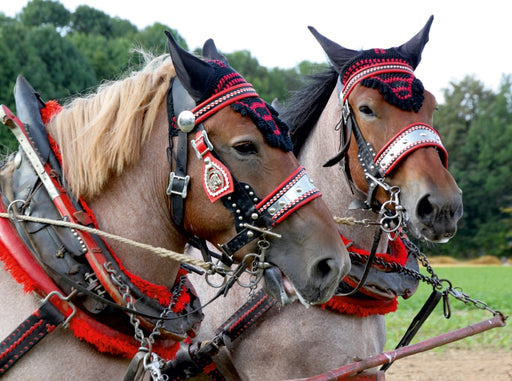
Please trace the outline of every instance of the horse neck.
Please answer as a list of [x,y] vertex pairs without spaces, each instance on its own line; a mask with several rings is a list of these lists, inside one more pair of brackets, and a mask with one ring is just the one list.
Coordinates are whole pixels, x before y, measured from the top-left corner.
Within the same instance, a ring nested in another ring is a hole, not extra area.
[[[167,128],[155,128],[151,136],[144,146],[139,162],[129,168],[121,175],[113,178],[102,192],[101,196],[89,201],[89,206],[94,212],[100,229],[139,242],[183,253],[187,239],[183,233],[171,222],[169,208],[169,201],[165,191],[169,175],[169,166],[166,155]],[[161,257],[156,254],[121,243],[108,240],[110,246],[127,270],[146,280],[169,287],[173,285],[179,268],[179,263],[168,258]],[[166,118],[162,123],[167,126]]]
[[[305,143],[299,156],[299,160],[307,169],[317,186],[322,192],[323,199],[334,216],[343,217],[352,217],[358,220],[366,219],[372,221],[378,221],[378,215],[369,211],[348,209],[351,203],[356,198],[362,199],[363,195],[354,194],[346,178],[343,167],[337,164],[331,167],[323,167],[322,165],[337,154],[340,148],[340,131],[336,128],[341,120],[341,112],[336,91],[334,90],[324,110]],[[359,225],[351,226],[344,224],[339,224],[339,231],[345,237],[353,241],[354,245],[363,249],[370,250],[375,232],[374,228]],[[384,236],[379,247],[379,251],[386,251],[387,241]]]

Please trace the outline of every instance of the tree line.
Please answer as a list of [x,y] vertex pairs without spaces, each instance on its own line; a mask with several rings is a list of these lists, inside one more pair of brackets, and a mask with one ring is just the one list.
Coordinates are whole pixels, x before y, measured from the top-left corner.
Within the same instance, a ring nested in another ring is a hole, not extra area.
[[[166,41],[163,31],[168,29],[183,48],[188,49],[185,38],[169,26],[157,23],[140,30],[128,20],[112,17],[101,11],[85,5],[78,6],[73,13],[56,0],[31,0],[13,19],[0,12],[0,101],[14,111],[13,87],[18,74],[23,74],[45,99],[57,99],[63,103],[72,96],[89,92],[102,82],[115,79],[140,67],[143,62],[143,51],[158,55],[166,52]],[[473,257],[484,254],[507,256],[512,255],[512,203],[510,190],[512,186],[512,82],[510,75],[504,75],[498,91],[488,90],[476,77],[468,76],[458,82],[449,82],[443,92],[444,98],[434,117],[434,127],[439,130],[449,154],[449,168],[463,191],[464,211],[456,237],[447,244],[425,247],[424,251],[430,254],[443,254],[461,257]],[[290,93],[304,84],[305,75],[325,69],[327,65],[305,61],[290,69],[262,67],[248,50],[225,54],[231,65],[252,83],[263,99],[270,101],[276,98],[285,103]],[[16,142],[6,129],[0,129],[0,149],[4,154],[18,149]]]

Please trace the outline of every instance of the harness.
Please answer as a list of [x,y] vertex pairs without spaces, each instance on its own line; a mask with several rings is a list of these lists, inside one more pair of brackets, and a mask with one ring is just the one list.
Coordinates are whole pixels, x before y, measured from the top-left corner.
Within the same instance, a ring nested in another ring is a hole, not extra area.
[[[78,337],[88,340],[92,327],[101,329],[93,343],[101,351],[106,349],[104,344],[112,336],[126,340],[122,348],[107,348],[109,352],[135,358],[145,369],[158,373],[163,360],[174,358],[179,346],[173,344],[188,337],[193,337],[203,317],[198,297],[186,278],[186,271],[181,271],[174,290],[161,290],[126,271],[102,239],[78,230],[57,227],[34,222],[21,222],[13,218],[13,226],[5,219],[0,220],[2,259],[16,272],[15,279],[26,284],[26,288],[45,297],[41,307],[0,344],[0,374],[4,373],[24,354],[60,323],[69,326]],[[221,266],[211,266],[212,271],[225,275],[234,261],[233,254],[246,244],[259,237],[280,237],[270,230],[292,212],[320,195],[319,190],[313,186],[302,167],[298,168],[270,194],[260,200],[250,185],[238,182],[216,153],[201,122],[220,109],[237,100],[258,96],[250,84],[246,84],[210,98],[193,109],[193,122],[187,109],[180,113],[176,169],[170,173],[168,192],[173,204],[172,219],[183,228],[183,210],[189,178],[186,171],[188,133],[195,130],[192,146],[198,158],[203,161],[203,186],[211,202],[219,200],[233,213],[237,235],[221,246]],[[12,171],[12,184],[2,184],[2,202],[0,212],[48,217],[95,227],[94,216],[82,200],[75,200],[67,195],[59,160],[51,148],[40,113],[45,104],[28,83],[20,75],[16,87],[18,109],[24,125],[7,107],[2,106],[2,120],[16,136],[21,148],[9,165],[8,171]],[[170,86],[168,100],[186,99],[173,104],[175,110],[188,107],[191,99],[177,79]],[[171,142],[168,151],[170,158],[174,157]],[[128,334],[135,327],[135,337]],[[211,254],[203,250],[210,262]],[[148,289],[156,298],[147,296]]]

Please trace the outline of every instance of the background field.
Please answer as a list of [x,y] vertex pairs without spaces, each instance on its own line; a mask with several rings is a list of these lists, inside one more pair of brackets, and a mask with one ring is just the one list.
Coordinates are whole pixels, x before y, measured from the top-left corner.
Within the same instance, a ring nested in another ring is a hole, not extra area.
[[[439,277],[449,279],[454,287],[459,287],[472,298],[483,301],[494,310],[499,310],[505,315],[512,315],[512,266],[484,266],[466,265],[450,267],[433,265],[435,271]],[[480,322],[493,316],[487,311],[477,309],[471,305],[467,305],[452,297],[450,298],[452,314],[451,319],[444,319],[441,301],[432,314],[422,327],[412,342],[413,343],[475,323]],[[413,297],[408,300],[400,299],[397,312],[388,314],[386,318],[387,336],[387,342],[385,350],[392,350],[399,341],[413,318],[423,305],[432,290],[431,286],[421,283]],[[512,350],[512,319],[508,319],[505,328],[497,328],[473,336],[434,350],[442,352],[447,348],[454,349],[474,350],[479,349]]]

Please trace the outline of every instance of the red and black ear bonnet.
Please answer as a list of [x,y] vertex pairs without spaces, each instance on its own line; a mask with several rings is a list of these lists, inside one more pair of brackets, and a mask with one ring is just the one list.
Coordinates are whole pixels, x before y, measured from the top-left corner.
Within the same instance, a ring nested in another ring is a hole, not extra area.
[[[287,124],[278,118],[278,112],[270,105],[257,96],[252,97],[247,97],[231,103],[232,109],[244,116],[248,116],[252,120],[263,135],[269,145],[279,148],[286,152],[292,151],[292,143],[289,134],[289,128]],[[248,85],[252,87],[240,74],[230,67],[227,63],[216,59],[203,62],[211,68],[209,77],[206,83],[203,84],[203,90],[201,95],[197,98],[196,103],[199,104],[217,94],[223,92],[240,85]],[[178,133],[174,117],[172,123],[173,133]]]
[[341,94],[343,104],[356,84],[378,90],[384,97],[387,102],[405,111],[418,111],[421,107],[424,97],[423,93],[424,89],[421,81],[415,77],[414,72],[421,59],[421,53],[428,40],[429,31],[433,20],[432,15],[421,31],[406,43],[400,46],[387,49],[373,49],[358,51],[345,48],[330,40],[319,33],[310,26],[310,30],[326,52],[332,64],[338,73],[342,87]]
[[[343,92],[346,98],[355,84],[359,83],[363,86],[375,89],[379,91],[388,103],[396,106],[405,111],[409,111],[413,110],[416,112],[421,108],[424,97],[424,88],[420,80],[415,77],[412,65],[409,60],[398,52],[396,48],[391,48],[386,50],[380,49],[374,49],[361,51],[360,54],[343,67],[340,73],[341,82],[344,88]],[[376,68],[380,69],[373,75],[370,73]],[[357,78],[361,78],[359,82]]]

